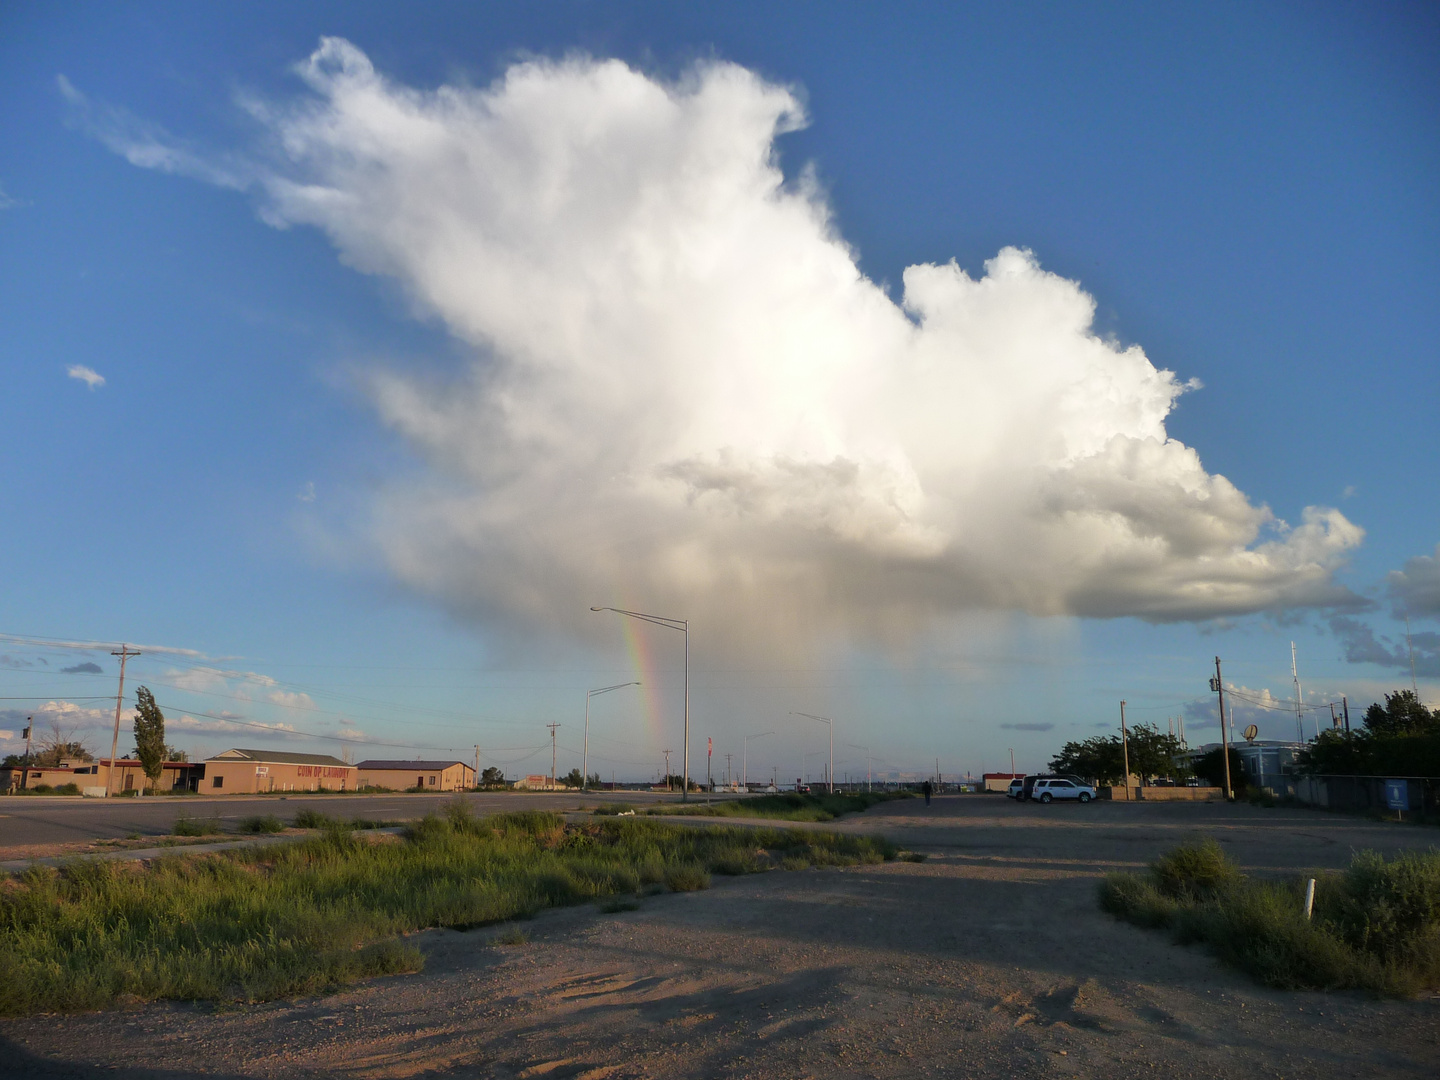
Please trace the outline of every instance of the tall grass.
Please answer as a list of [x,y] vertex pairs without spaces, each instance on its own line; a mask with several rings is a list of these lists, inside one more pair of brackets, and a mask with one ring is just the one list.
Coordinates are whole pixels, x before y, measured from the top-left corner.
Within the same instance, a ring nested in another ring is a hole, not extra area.
[[849,813],[863,812],[879,802],[914,797],[908,792],[876,792],[872,793],[838,793],[819,795],[785,793],[741,798],[675,808],[652,808],[649,813],[721,817],[752,817],[765,819],[810,822],[830,821]]
[[556,813],[525,812],[475,820],[459,804],[417,822],[401,837],[374,838],[340,826],[292,843],[206,854],[168,856],[147,865],[85,860],[57,869],[40,866],[0,881],[0,951],[6,974],[0,982],[0,1015],[101,1008],[123,998],[252,1001],[331,988],[362,977],[420,969],[423,957],[399,935],[431,927],[469,928],[532,915],[547,908],[637,894],[645,889],[703,889],[712,873],[750,873],[793,859],[820,866],[881,861],[895,853],[883,840],[776,829],[694,828],[628,818],[568,827]]
[[1178,847],[1150,866],[1148,875],[1111,874],[1101,886],[1101,904],[1109,912],[1144,927],[1170,929],[1181,943],[1204,943],[1222,959],[1271,986],[1328,990],[1354,988],[1384,995],[1405,996],[1440,987],[1440,851],[1408,853],[1389,860],[1373,852],[1359,853],[1344,872],[1318,872],[1313,918],[1306,920],[1303,910],[1304,878],[1270,882],[1246,879],[1212,839]]

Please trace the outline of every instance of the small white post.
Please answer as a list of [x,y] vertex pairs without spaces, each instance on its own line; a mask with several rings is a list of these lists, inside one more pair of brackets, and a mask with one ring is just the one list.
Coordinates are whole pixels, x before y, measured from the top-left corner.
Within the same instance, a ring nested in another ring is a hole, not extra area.
[[1316,883],[1316,879],[1310,878],[1307,882],[1304,903],[1304,914],[1307,921],[1312,918]]

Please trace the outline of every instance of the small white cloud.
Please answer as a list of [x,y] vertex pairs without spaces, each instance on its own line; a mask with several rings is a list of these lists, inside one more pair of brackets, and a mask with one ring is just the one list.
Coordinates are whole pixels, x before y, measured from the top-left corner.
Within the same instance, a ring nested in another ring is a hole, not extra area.
[[1347,499],[1354,497],[1357,493],[1357,488],[1353,485],[1346,485],[1342,491],[1342,498]]
[[15,199],[6,192],[3,187],[0,187],[0,211],[8,210],[23,205],[21,201]]
[[85,382],[91,390],[104,385],[107,380],[87,365],[73,364],[66,367],[67,374],[70,378]]
[[315,486],[313,481],[307,481],[303,486],[297,497],[299,501],[306,503],[313,503],[316,498]]

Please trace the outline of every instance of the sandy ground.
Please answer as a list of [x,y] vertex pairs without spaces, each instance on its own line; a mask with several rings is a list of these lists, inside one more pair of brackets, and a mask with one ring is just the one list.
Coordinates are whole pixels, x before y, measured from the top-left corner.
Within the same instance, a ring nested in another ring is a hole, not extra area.
[[335,995],[222,1011],[187,1005],[145,1005],[97,1015],[0,1021],[0,1073],[14,1077],[329,1076],[380,1077],[666,1077],[1153,1076],[1167,1070],[1194,1077],[1432,1077],[1440,1073],[1440,997],[1404,1002],[1264,990],[1198,951],[1112,920],[1095,906],[1095,882],[1108,869],[1138,866],[1188,835],[1213,834],[1254,874],[1343,865],[1358,848],[1426,847],[1440,838],[1434,831],[1372,823],[1318,812],[1201,805],[1016,806],[995,796],[885,805],[839,826],[847,831],[877,831],[931,857],[925,862],[723,879],[709,892],[648,897],[636,911],[607,915],[588,908],[550,913],[526,924],[528,944],[497,945],[494,930],[420,934],[428,965],[421,974],[370,982]]

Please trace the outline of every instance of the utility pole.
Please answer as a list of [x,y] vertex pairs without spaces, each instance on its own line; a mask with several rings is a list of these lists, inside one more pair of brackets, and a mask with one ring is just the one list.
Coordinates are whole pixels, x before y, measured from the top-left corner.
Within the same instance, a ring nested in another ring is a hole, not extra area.
[[662,751],[665,757],[665,775],[667,791],[673,791],[670,769],[670,758],[671,750],[667,749]]
[[556,784],[556,729],[562,724],[558,723],[551,723],[546,726],[550,729],[552,737],[552,761],[551,784],[552,789]]
[[1342,710],[1344,730],[1347,735],[1350,733],[1350,727],[1348,707],[1348,698],[1342,694]]
[[728,753],[725,755],[727,760],[726,779],[727,787],[731,786],[731,767],[733,754]]
[[1128,760],[1128,735],[1126,727],[1125,714],[1126,701],[1122,699],[1120,703],[1121,726],[1122,732],[1122,748],[1124,775],[1123,784],[1126,791],[1126,801],[1130,799],[1130,787],[1129,783],[1130,771]]
[[118,652],[112,651],[112,655],[120,656],[120,669],[110,763],[107,773],[106,794],[107,798],[111,796],[113,789],[113,779],[116,769],[116,757],[118,749],[118,735],[123,695],[123,691],[126,661],[129,657],[141,655],[138,651],[128,651],[128,645],[122,643],[122,649]]
[[1225,793],[1227,801],[1233,800],[1233,793],[1229,754],[1228,729],[1224,702],[1223,683],[1220,658],[1216,655],[1215,662],[1216,675],[1211,681],[1212,689],[1218,694],[1221,727],[1222,733],[1222,753],[1225,765]]
[[1015,770],[1014,753],[1013,748],[1007,748],[1009,752],[1011,768],[1010,772],[1012,780],[1015,774]]
[[24,734],[26,741],[26,748],[24,762],[25,767],[22,771],[22,777],[21,788],[28,788],[28,772],[32,762],[31,752],[33,725],[33,715],[27,718]]
[[[1297,738],[1299,742],[1304,742],[1302,714],[1303,716],[1301,688],[1298,676],[1298,669],[1296,659],[1296,646],[1292,640],[1292,673],[1295,697],[1295,705],[1297,728]],[[1318,719],[1317,721],[1317,736],[1318,734]]]

